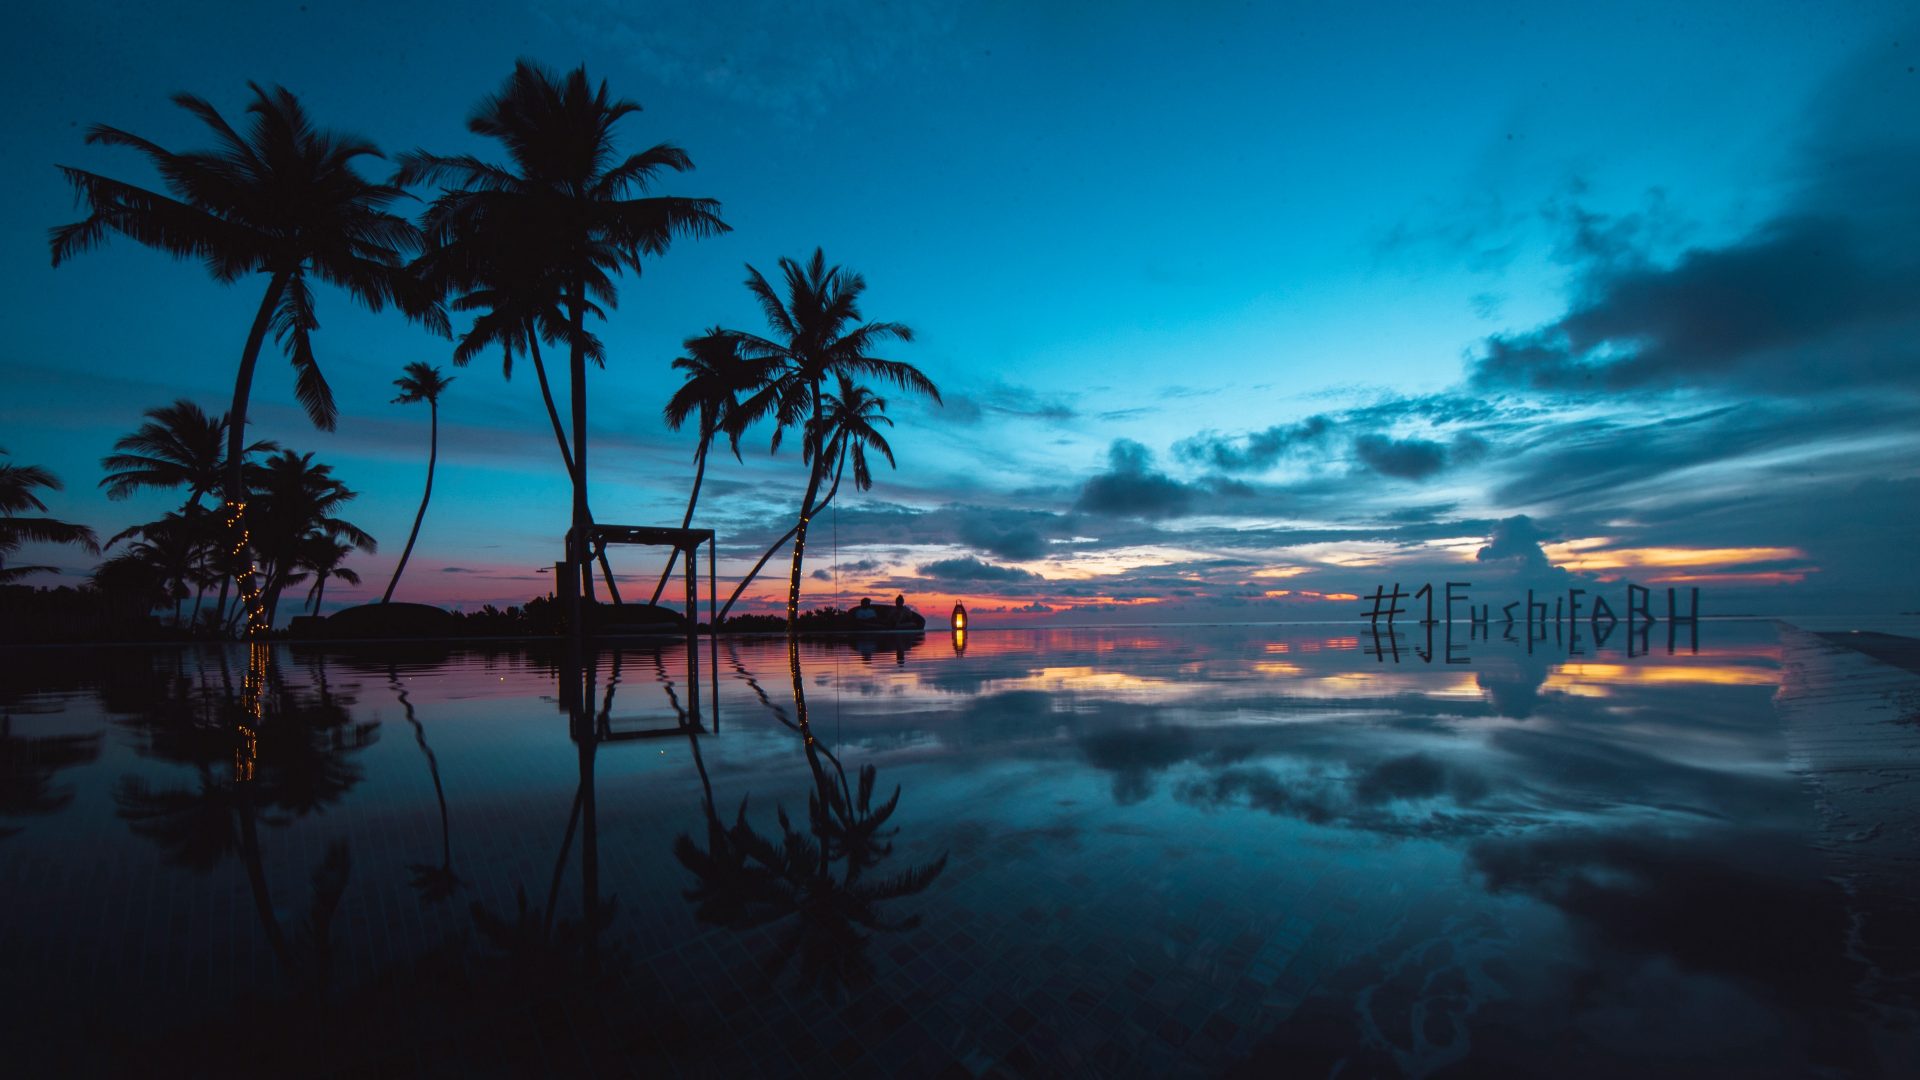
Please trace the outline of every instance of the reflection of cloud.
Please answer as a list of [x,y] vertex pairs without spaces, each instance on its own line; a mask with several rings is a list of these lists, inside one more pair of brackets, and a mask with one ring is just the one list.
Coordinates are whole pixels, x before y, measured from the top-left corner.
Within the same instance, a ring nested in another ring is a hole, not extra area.
[[1534,836],[1486,839],[1472,847],[1471,860],[1492,893],[1524,893],[1566,911],[1585,932],[1592,963],[1610,965],[1615,954],[1664,956],[1686,969],[1733,977],[1795,1005],[1826,1008],[1851,999],[1857,964],[1847,958],[1847,916],[1838,887],[1829,880],[1814,854],[1791,834],[1731,827],[1704,833],[1674,834],[1643,828],[1615,830],[1571,829]]

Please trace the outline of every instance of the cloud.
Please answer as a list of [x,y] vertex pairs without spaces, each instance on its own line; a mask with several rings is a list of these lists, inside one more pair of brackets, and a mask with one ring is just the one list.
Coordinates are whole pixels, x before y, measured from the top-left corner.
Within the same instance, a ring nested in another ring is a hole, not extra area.
[[1078,510],[1109,516],[1151,518],[1179,517],[1188,512],[1195,490],[1152,468],[1152,454],[1144,445],[1129,439],[1117,439],[1109,449],[1109,470],[1087,481],[1076,504]]
[[970,556],[931,562],[920,566],[916,570],[923,576],[952,581],[983,582],[1012,582],[1041,580],[1040,575],[1020,568],[995,565]]
[[1447,448],[1440,444],[1426,439],[1411,438],[1396,440],[1380,434],[1368,434],[1355,439],[1354,450],[1362,465],[1373,472],[1389,477],[1418,480],[1427,478],[1447,466]]
[[1800,146],[1799,179],[1781,207],[1740,234],[1657,261],[1645,253],[1675,233],[1661,199],[1646,213],[1613,219],[1573,209],[1562,216],[1568,235],[1559,252],[1578,266],[1571,305],[1560,317],[1534,329],[1489,337],[1472,363],[1471,381],[1480,388],[1587,394],[1646,388],[1729,386],[1776,395],[1874,385],[1920,386],[1920,366],[1914,363],[1920,320],[1910,299],[1920,290],[1920,254],[1908,240],[1920,227],[1920,190],[1910,180],[1920,168],[1920,142],[1910,134],[1920,112],[1908,87],[1881,87],[1854,76],[1831,92],[1808,126],[1816,133]]
[[440,573],[459,574],[475,573],[476,571],[465,567],[455,566],[446,566],[441,568]]
[[1497,522],[1487,544],[1479,549],[1475,558],[1482,563],[1496,563],[1505,562],[1529,569],[1545,569],[1551,564],[1541,546],[1543,542],[1557,538],[1553,534],[1542,529],[1527,515],[1517,515]]
[[1333,418],[1319,413],[1296,423],[1278,425],[1241,437],[1229,437],[1208,431],[1176,443],[1173,449],[1176,458],[1224,472],[1264,471],[1271,468],[1292,452],[1321,445],[1334,426]]

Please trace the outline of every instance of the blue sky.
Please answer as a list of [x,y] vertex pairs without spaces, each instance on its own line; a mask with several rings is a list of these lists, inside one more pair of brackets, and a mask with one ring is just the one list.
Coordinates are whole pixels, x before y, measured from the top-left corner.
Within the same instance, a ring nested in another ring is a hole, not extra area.
[[[675,141],[699,166],[666,190],[721,199],[732,234],[681,245],[625,283],[593,384],[594,508],[601,521],[677,522],[693,443],[659,424],[680,340],[713,324],[759,329],[742,270],[822,247],[868,277],[867,315],[910,323],[919,341],[900,350],[947,391],[945,409],[895,400],[899,465],[815,533],[816,596],[908,593],[1077,621],[1346,615],[1345,596],[1386,580],[1659,581],[1701,585],[1722,612],[1920,609],[1914,366],[1920,36],[1901,4],[1623,4],[1566,14],[1535,5],[739,4],[712,9],[625,3],[284,6],[236,19],[224,5],[37,6],[3,45],[10,199],[0,211],[10,324],[0,356],[10,386],[0,446],[65,478],[55,512],[111,533],[177,502],[165,495],[109,504],[95,489],[99,459],[147,408],[183,395],[222,408],[259,285],[223,286],[126,241],[51,270],[44,230],[76,216],[54,162],[147,180],[137,159],[80,143],[87,124],[107,121],[180,149],[204,144],[197,124],[165,99],[184,88],[237,112],[248,79],[286,84],[324,124],[364,133],[384,149],[493,150],[464,133],[465,114],[521,57],[588,71],[647,108],[625,131],[630,147]],[[568,500],[533,383],[482,360],[460,373],[443,403],[442,473],[403,591],[444,603],[512,602],[545,590]],[[375,597],[410,525],[424,460],[424,413],[387,403],[403,363],[447,360],[450,344],[324,293],[317,347],[344,413],[337,433],[316,433],[299,417],[286,364],[264,356],[253,407],[257,434],[318,454],[361,494],[348,516],[384,542],[340,604]],[[805,476],[792,449],[770,458],[759,432],[742,463],[715,463],[701,521],[722,533],[723,571],[739,572],[791,519]],[[22,554],[84,574],[84,560],[56,550]]]

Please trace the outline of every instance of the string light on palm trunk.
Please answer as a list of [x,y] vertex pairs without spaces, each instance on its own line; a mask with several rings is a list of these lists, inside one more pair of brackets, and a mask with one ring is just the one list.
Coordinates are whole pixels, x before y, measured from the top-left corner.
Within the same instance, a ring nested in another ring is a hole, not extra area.
[[247,614],[246,633],[250,640],[263,634],[266,628],[262,625],[264,613],[259,602],[260,594],[257,582],[257,568],[250,554],[250,533],[246,526],[244,516],[247,503],[228,500],[224,504],[229,511],[225,527],[234,540],[229,556],[236,564],[244,562],[244,569],[235,569],[234,574],[243,607]]

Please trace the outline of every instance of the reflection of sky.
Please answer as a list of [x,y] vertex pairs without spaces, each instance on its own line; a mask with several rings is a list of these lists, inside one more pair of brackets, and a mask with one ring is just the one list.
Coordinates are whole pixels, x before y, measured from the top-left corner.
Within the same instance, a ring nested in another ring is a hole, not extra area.
[[[1812,806],[1791,772],[1770,700],[1781,678],[1781,648],[1768,624],[1707,624],[1697,649],[1628,656],[1620,643],[1573,658],[1547,644],[1473,640],[1466,664],[1376,657],[1351,636],[1309,628],[1252,627],[976,633],[958,655],[945,634],[865,649],[813,640],[799,650],[811,731],[850,768],[877,765],[881,794],[901,785],[897,859],[925,863],[946,851],[950,869],[925,893],[897,903],[938,927],[965,924],[978,978],[949,997],[1070,977],[1119,996],[1117,1030],[1153,1029],[1163,1015],[1197,1031],[1217,1007],[1234,1033],[1179,1050],[1174,1065],[1307,1061],[1342,1046],[1379,1071],[1420,1071],[1463,1058],[1494,1070],[1540,1068],[1545,1046],[1582,1045],[1576,1073],[1672,1063],[1681,1052],[1757,1076],[1863,1062],[1842,903],[1811,846]],[[556,704],[551,659],[510,653],[421,656],[411,661],[282,660],[288,682],[308,693],[321,685],[379,737],[351,756],[363,776],[333,809],[268,828],[272,887],[292,896],[324,837],[353,839],[357,896],[410,911],[401,864],[437,853],[439,820],[423,762],[394,689],[405,687],[446,782],[455,860],[489,903],[509,902],[514,882],[543,881],[565,826],[578,759]],[[0,862],[72,866],[80,851],[108,850],[144,888],[188,887],[114,817],[111,790],[122,774],[186,783],[192,773],[145,756],[125,713],[141,704],[144,657],[113,672],[9,674],[15,736],[104,731],[101,759],[58,772],[72,805],[44,817],[15,817]],[[723,955],[729,933],[693,923],[668,846],[677,833],[700,831],[700,791],[683,737],[605,743],[595,772],[603,873],[624,906],[612,933],[644,961],[693,943]],[[718,813],[771,826],[776,803],[796,811],[810,786],[797,734],[774,717],[798,715],[783,643],[740,639],[720,647],[720,733],[699,740]],[[671,646],[622,653],[608,713],[615,732],[670,728],[685,697],[683,655]],[[50,910],[93,881],[83,875],[42,878],[31,903]],[[883,937],[876,956],[881,986],[909,977]],[[1071,1028],[1063,989],[1057,1015],[1036,1004],[1045,1025]],[[595,702],[605,702],[615,663],[601,658]],[[1041,972],[1038,956],[1064,943],[1071,956]],[[214,871],[222,889],[243,887],[230,864]]]

